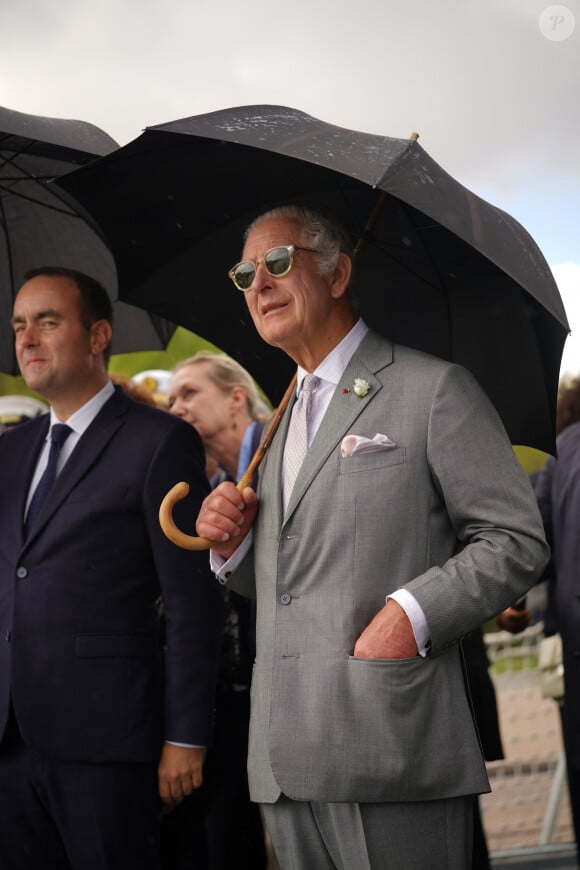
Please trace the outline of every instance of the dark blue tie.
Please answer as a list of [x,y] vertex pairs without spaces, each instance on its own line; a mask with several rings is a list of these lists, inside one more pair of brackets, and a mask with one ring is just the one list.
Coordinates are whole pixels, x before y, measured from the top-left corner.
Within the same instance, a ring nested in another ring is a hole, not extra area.
[[25,522],[25,532],[28,534],[33,526],[36,518],[39,513],[43,503],[57,476],[57,468],[58,460],[62,446],[70,434],[73,430],[66,424],[54,424],[51,429],[51,443],[47,466],[43,474],[38,483],[31,500]]

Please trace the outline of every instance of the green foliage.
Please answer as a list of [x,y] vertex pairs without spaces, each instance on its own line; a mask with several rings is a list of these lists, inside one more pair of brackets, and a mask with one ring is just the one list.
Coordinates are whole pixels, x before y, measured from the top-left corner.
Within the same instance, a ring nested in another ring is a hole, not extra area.
[[516,445],[513,449],[520,463],[528,475],[528,476],[534,472],[540,470],[547,458],[548,454],[531,447]]
[[512,656],[504,658],[499,657],[492,664],[492,673],[499,675],[515,672],[528,671],[537,668],[538,663],[538,659],[536,655]]
[[170,370],[180,361],[202,350],[208,350],[216,352],[221,352],[218,347],[195,334],[182,327],[178,326],[165,351],[147,351],[113,355],[110,362],[109,371],[130,376],[149,369],[161,369]]

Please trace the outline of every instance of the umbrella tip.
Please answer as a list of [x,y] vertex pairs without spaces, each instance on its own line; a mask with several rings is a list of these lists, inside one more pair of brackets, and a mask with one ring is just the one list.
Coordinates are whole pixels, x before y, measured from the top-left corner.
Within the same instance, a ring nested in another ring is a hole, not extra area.
[[410,140],[414,140],[415,141],[419,139],[419,133],[415,131],[412,131],[409,137]]

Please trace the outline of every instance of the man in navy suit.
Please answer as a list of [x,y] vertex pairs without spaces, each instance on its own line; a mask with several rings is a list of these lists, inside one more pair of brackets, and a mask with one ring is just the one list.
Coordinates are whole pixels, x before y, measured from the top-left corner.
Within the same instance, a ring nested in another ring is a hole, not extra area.
[[[50,402],[51,412],[0,437],[0,866],[6,870],[103,870],[107,868],[159,868],[158,823],[163,804],[168,810],[201,784],[204,747],[211,743],[216,667],[223,616],[221,595],[208,576],[207,556],[178,549],[165,538],[158,524],[158,507],[168,488],[183,478],[193,483],[181,521],[191,523],[208,488],[200,439],[194,428],[165,412],[134,402],[108,380],[107,361],[112,332],[110,301],[101,286],[80,272],[46,268],[29,273],[14,302],[13,323],[18,361],[26,384]],[[29,508],[49,460],[51,426],[58,423],[70,426],[56,466],[57,476],[41,507]],[[163,595],[166,643],[161,647],[155,601]]]
[[549,457],[541,470],[534,478],[534,486],[546,532],[552,551],[552,559],[547,571],[548,587],[548,603],[545,624],[547,634],[561,632],[564,668],[564,702],[560,709],[565,750],[567,774],[574,830],[580,865],[580,533],[580,429],[579,414],[580,382],[576,380],[560,393],[558,400],[557,427],[557,458]]

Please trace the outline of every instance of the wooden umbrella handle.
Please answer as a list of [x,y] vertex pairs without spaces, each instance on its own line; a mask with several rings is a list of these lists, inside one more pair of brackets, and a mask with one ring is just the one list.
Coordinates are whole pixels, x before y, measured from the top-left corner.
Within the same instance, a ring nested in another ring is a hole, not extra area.
[[[176,503],[186,497],[190,488],[187,482],[179,482],[166,494],[160,506],[159,513],[159,520],[162,530],[168,539],[181,548],[194,551],[200,551],[209,549],[216,542],[206,538],[192,536],[183,532],[178,528],[173,519],[173,509]],[[275,435],[285,411],[291,399],[296,387],[296,376],[295,374],[271,420],[249,465],[244,474],[236,486],[240,492],[247,487],[252,485],[255,474],[265,455]]]

